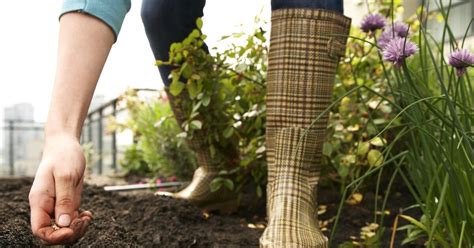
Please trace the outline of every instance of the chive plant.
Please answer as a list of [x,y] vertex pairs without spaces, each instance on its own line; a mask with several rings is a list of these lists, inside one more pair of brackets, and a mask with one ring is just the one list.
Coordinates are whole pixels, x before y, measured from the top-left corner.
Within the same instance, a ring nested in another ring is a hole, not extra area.
[[[382,20],[384,16],[373,12],[362,20],[361,30],[367,33],[366,39],[359,37],[351,37],[350,42],[363,40],[370,51],[378,53],[383,68],[385,81],[390,89],[386,96],[372,91],[390,104],[398,114],[376,135],[380,137],[388,132],[396,130],[395,136],[390,140],[383,153],[386,159],[380,166],[370,169],[362,176],[349,184],[344,192],[332,233],[336,231],[339,217],[347,191],[358,187],[363,180],[376,173],[380,176],[383,169],[388,166],[395,168],[386,193],[390,190],[396,176],[402,179],[415,199],[416,205],[411,207],[419,208],[423,214],[419,219],[400,213],[399,217],[411,223],[398,229],[408,231],[408,237],[403,241],[406,243],[419,239],[425,240],[426,247],[474,247],[474,74],[470,68],[474,66],[474,56],[466,47],[466,35],[461,39],[456,39],[448,22],[451,8],[451,0],[446,6],[446,1],[436,1],[442,21],[442,40],[436,40],[425,27],[426,19],[432,14],[424,1],[416,13],[418,18],[410,24],[394,21],[394,2],[386,15],[388,20]],[[372,90],[363,84],[347,92],[347,95],[360,90]],[[387,194],[382,202],[382,209],[386,208]],[[473,22],[472,17],[467,28],[469,31]],[[383,216],[379,221],[383,222]]]

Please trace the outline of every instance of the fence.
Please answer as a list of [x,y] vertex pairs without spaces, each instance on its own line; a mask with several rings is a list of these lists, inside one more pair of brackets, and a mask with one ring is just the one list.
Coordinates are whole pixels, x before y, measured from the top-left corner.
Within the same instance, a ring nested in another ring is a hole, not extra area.
[[13,119],[9,120],[4,120],[3,126],[0,126],[2,147],[0,155],[0,175],[19,176],[33,176],[36,170],[36,168],[41,158],[43,143],[43,124],[32,121],[30,120]]
[[[89,112],[84,124],[81,137],[81,144],[90,144],[93,154],[87,154],[91,171],[94,173],[101,174],[108,170],[117,171],[117,163],[118,157],[117,146],[117,136],[116,132],[107,133],[105,129],[107,118],[111,116],[116,117],[119,111],[117,108],[118,99],[116,98]],[[110,159],[108,166],[104,165],[108,159]]]
[[[89,160],[93,160],[89,164],[91,165],[89,169],[95,174],[107,174],[110,172],[115,172],[119,171],[118,162],[123,154],[122,147],[118,145],[119,134],[114,131],[108,133],[106,129],[107,124],[107,120],[110,116],[116,118],[120,115],[126,116],[126,110],[122,106],[118,106],[119,102],[119,97],[112,100],[89,112],[84,124],[81,137],[81,143],[86,144],[90,144],[93,152],[93,154],[89,154]],[[153,89],[133,89],[140,92],[157,92]],[[130,137],[128,143],[133,142],[133,137]]]
[[[81,136],[81,143],[91,148],[92,153],[85,151],[88,158],[88,168],[92,174],[104,174],[113,173],[119,171],[118,161],[120,160],[123,147],[133,142],[133,137],[125,138],[123,142],[124,146],[119,146],[118,140],[121,136],[115,132],[109,132],[106,130],[108,118],[112,116],[116,117],[120,115],[126,116],[126,109],[118,105],[120,98],[116,98],[90,111],[87,116],[84,124]],[[3,148],[0,154],[0,176],[33,176],[41,159],[42,151],[44,140],[44,124],[31,121],[19,120],[5,120],[4,125],[0,127],[0,139],[3,143]],[[134,89],[141,92],[154,92],[157,90],[149,89]]]

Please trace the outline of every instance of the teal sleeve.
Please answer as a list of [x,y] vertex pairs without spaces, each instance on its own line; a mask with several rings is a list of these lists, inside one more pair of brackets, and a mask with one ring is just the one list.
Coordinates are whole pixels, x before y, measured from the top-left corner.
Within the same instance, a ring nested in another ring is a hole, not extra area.
[[60,17],[66,13],[71,12],[83,12],[99,18],[109,26],[111,27],[115,34],[115,38],[117,39],[119,33],[124,19],[131,6],[131,0],[64,0],[62,8]]

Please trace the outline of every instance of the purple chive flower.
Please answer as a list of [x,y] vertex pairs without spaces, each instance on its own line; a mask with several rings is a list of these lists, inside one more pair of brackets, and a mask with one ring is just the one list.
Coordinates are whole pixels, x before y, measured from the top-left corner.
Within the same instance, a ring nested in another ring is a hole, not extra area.
[[474,55],[470,53],[467,49],[459,49],[452,52],[449,56],[448,61],[449,65],[453,66],[456,70],[456,73],[458,77],[460,77],[466,72],[467,68],[467,67],[474,66]]
[[416,53],[418,49],[416,44],[406,39],[407,38],[396,37],[387,43],[383,51],[383,60],[388,61],[393,63],[396,68],[400,68],[404,61],[404,59]]
[[365,16],[361,23],[361,27],[360,27],[363,32],[370,33],[375,32],[376,30],[384,28],[386,24],[386,20],[384,16],[382,14],[378,13],[373,13],[375,14],[369,14]]
[[393,27],[391,24],[390,27],[390,28],[394,30],[391,32],[393,32],[400,37],[406,37],[408,36],[409,28],[408,24],[401,22],[397,22],[393,23]]
[[394,25],[388,25],[386,29],[383,31],[378,40],[378,46],[382,48],[382,49],[393,39],[397,37],[399,37],[403,38],[408,36],[409,29],[408,25],[402,22],[396,22],[392,24]]

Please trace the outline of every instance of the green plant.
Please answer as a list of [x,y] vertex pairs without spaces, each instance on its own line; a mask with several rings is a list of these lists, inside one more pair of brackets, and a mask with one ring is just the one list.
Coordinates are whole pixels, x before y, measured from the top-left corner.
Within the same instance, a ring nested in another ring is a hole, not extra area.
[[[380,57],[394,62],[393,66],[386,63],[383,68],[384,76],[390,90],[387,96],[379,95],[397,111],[397,115],[375,136],[386,135],[390,129],[397,129],[393,142],[398,148],[392,154],[403,154],[403,161],[396,171],[404,180],[417,202],[417,206],[423,211],[423,217],[419,220],[406,215],[399,216],[412,224],[402,229],[410,230],[410,235],[406,242],[421,238],[425,238],[427,247],[469,247],[473,246],[474,214],[474,198],[472,192],[474,181],[472,175],[474,168],[474,142],[472,129],[474,125],[474,97],[472,75],[466,74],[462,75],[447,63],[445,56],[446,49],[454,51],[464,45],[464,38],[460,43],[455,39],[447,22],[443,21],[443,37],[441,42],[435,41],[421,24],[430,16],[423,5],[418,12],[418,19],[412,19],[411,30],[415,32],[412,38],[401,39],[398,48],[401,52],[397,55],[399,60],[394,60],[394,47],[381,47],[374,36],[366,41],[369,47],[374,47]],[[450,5],[445,6],[442,1],[437,1],[443,20],[448,20]],[[419,48],[413,59],[407,59],[406,51],[414,47],[410,40],[416,41]],[[392,4],[389,23],[393,23],[394,13]],[[466,67],[472,66],[472,62],[467,62]]]
[[125,150],[123,158],[119,163],[126,172],[152,176],[170,176],[174,175],[180,178],[190,178],[194,170],[195,166],[194,156],[189,149],[182,138],[176,136],[180,132],[180,128],[177,124],[173,116],[167,101],[159,95],[150,100],[140,97],[137,91],[129,89],[120,97],[119,104],[124,104],[129,116],[124,122],[112,117],[109,121],[108,130],[120,132],[126,130],[130,130],[133,135],[134,143]]
[[251,178],[256,185],[257,194],[261,196],[266,180],[265,143],[265,105],[264,98],[266,90],[265,85],[265,78],[267,54],[267,47],[265,31],[258,27],[252,35],[237,33],[226,37],[222,39],[236,38],[246,40],[245,45],[233,45],[221,52],[217,52],[213,55],[209,54],[203,47],[205,36],[200,30],[203,21],[197,19],[197,28],[183,42],[171,44],[169,61],[158,61],[157,65],[170,65],[176,67],[171,71],[172,82],[168,90],[174,95],[180,95],[185,88],[189,99],[185,107],[188,120],[184,122],[182,126],[185,131],[178,136],[192,138],[194,130],[200,130],[208,136],[211,154],[216,159],[218,155],[231,156],[237,155],[232,164],[222,164],[220,176],[211,183],[211,189],[216,190],[223,186],[239,191]]
[[397,110],[392,107],[388,101],[381,97],[389,94],[389,88],[383,74],[383,67],[377,54],[373,52],[374,48],[366,45],[364,39],[369,37],[354,27],[351,31],[351,37],[359,37],[348,42],[345,59],[340,64],[334,87],[333,105],[331,109],[328,130],[328,135],[323,147],[323,152],[325,159],[326,168],[334,168],[339,176],[335,180],[340,182],[341,192],[350,183],[364,174],[371,168],[380,166],[384,160],[384,156],[381,151],[391,142],[393,136],[391,132],[384,133],[381,137],[377,136],[380,130],[396,116]]
[[[397,46],[384,47],[380,41],[382,35],[378,32],[372,32],[363,37],[356,32],[352,34],[348,51],[355,44],[360,43],[362,53],[349,54],[349,60],[356,58],[357,65],[366,64],[371,52],[380,59],[364,70],[356,66],[351,66],[349,72],[342,75],[357,73],[378,74],[372,68],[380,68],[378,80],[383,80],[383,90],[375,90],[367,85],[354,86],[354,93],[364,88],[383,101],[393,110],[391,118],[381,126],[376,126],[374,136],[387,141],[382,152],[383,160],[370,159],[379,166],[369,170],[348,184],[344,191],[344,199],[348,189],[359,186],[365,178],[379,171],[379,181],[382,170],[392,163],[394,171],[390,180],[387,193],[393,183],[396,176],[400,175],[416,200],[416,206],[422,210],[423,215],[419,220],[403,214],[398,216],[412,223],[399,229],[409,231],[405,243],[420,239],[425,240],[428,247],[469,247],[473,246],[474,202],[472,191],[474,187],[473,171],[474,145],[473,133],[474,121],[473,74],[462,74],[458,68],[451,67],[445,58],[446,50],[455,51],[463,46],[464,40],[456,41],[447,22],[451,5],[444,6],[442,1],[436,2],[441,8],[440,13],[433,13],[426,10],[423,5],[417,12],[417,16],[408,20],[410,26],[406,26],[406,34],[413,33],[408,39],[400,38],[392,44],[398,43],[398,51],[393,51]],[[440,18],[445,31],[441,42],[434,40],[422,24],[429,18]],[[389,8],[374,8],[390,17],[387,23],[388,27],[394,25],[400,1],[385,1],[384,6]],[[473,67],[473,59],[467,59],[457,65],[464,67]],[[407,59],[415,50],[410,40],[416,41],[419,49],[412,59]],[[339,97],[342,107],[345,101],[352,102]],[[382,59],[394,62],[394,64],[384,63]],[[336,229],[338,217],[333,229],[333,234]],[[382,205],[384,209],[388,192]],[[376,158],[381,154],[375,152]],[[339,217],[342,201],[338,213]]]

